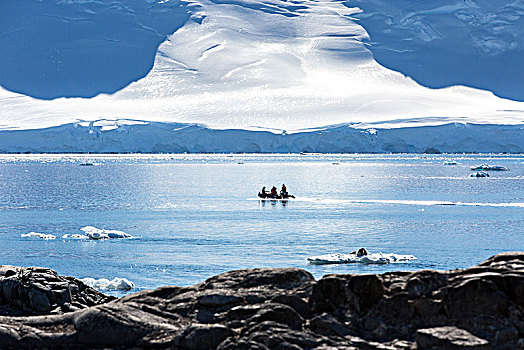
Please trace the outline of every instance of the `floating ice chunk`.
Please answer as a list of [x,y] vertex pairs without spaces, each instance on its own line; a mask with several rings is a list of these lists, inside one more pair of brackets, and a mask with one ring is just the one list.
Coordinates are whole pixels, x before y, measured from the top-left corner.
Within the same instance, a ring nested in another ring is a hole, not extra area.
[[476,178],[483,177],[489,177],[489,174],[483,171],[479,171],[474,174],[471,174],[470,177],[478,177]]
[[503,166],[497,165],[493,165],[483,164],[478,166],[473,166],[469,169],[473,170],[478,171],[476,170],[493,171],[508,171],[509,169]]
[[102,278],[103,279],[85,278],[80,280],[88,286],[100,290],[129,290],[134,289],[135,286],[133,282],[130,281],[125,278],[119,278],[117,277],[110,281],[110,280],[106,279]]
[[101,229],[91,226],[86,226],[80,229],[91,239],[95,239],[96,240],[101,239],[105,239],[128,238],[135,238],[129,234],[122,231],[114,230],[109,230]]
[[442,163],[445,165],[457,165],[458,163],[454,160],[447,160]]
[[88,239],[90,238],[86,235],[80,234],[64,234],[62,237],[62,238],[67,239]]
[[374,264],[385,264],[402,261],[408,261],[418,259],[412,255],[402,255],[391,253],[375,253],[364,255],[358,255],[353,253],[347,254],[341,254],[337,253],[335,254],[329,254],[323,255],[307,258],[309,263],[318,265],[323,264],[336,264],[351,263]]
[[31,233],[21,234],[21,237],[34,237],[43,239],[48,240],[52,240],[56,238],[56,236],[49,234],[40,233],[36,232],[29,232]]

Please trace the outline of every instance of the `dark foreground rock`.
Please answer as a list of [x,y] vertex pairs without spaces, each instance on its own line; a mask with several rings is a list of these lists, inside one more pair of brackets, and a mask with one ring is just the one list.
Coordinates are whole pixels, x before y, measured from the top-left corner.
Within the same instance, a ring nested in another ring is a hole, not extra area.
[[0,315],[19,316],[46,314],[59,314],[74,311],[104,303],[115,299],[87,286],[79,280],[72,277],[59,276],[56,272],[50,269],[37,267],[24,268],[5,265],[0,265]]
[[201,284],[189,287],[164,287],[151,291],[143,291],[100,305],[64,314],[30,317],[0,317],[0,348],[152,348],[199,349],[483,349],[515,349],[524,345],[524,253],[506,253],[497,255],[474,267],[465,270],[445,271],[392,272],[379,275],[328,275],[316,282],[308,272],[298,269],[264,269],[232,271],[209,279]]

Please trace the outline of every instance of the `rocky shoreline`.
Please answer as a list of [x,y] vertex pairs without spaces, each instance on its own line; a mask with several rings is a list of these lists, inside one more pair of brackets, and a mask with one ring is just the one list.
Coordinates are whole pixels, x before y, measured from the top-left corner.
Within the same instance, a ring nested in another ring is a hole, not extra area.
[[308,272],[298,269],[261,269],[232,271],[211,278],[202,283],[188,287],[167,286],[151,291],[143,291],[117,299],[106,296],[71,277],[61,277],[49,269],[0,266],[0,349],[41,348],[128,348],[225,349],[491,349],[511,349],[524,348],[524,252],[498,254],[472,268],[449,271],[390,272],[379,275],[327,275],[317,281]]

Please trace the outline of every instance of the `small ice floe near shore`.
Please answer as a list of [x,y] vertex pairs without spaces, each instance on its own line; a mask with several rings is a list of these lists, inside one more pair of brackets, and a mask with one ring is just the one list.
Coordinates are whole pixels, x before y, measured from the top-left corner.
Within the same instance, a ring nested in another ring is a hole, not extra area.
[[101,229],[97,228],[93,226],[86,226],[81,229],[89,239],[99,240],[102,239],[107,239],[130,238],[135,238],[131,235],[122,231]]
[[76,240],[89,239],[89,237],[85,235],[81,234],[65,234],[61,237],[64,239],[72,239]]
[[135,286],[133,282],[130,281],[125,278],[119,278],[117,277],[112,280],[104,279],[105,278],[100,279],[88,278],[80,279],[83,283],[90,287],[100,290],[121,290],[125,291],[134,289]]
[[498,165],[494,165],[482,164],[483,165],[475,166],[471,166],[470,169],[476,171],[507,171],[510,169],[503,166]]
[[26,238],[40,238],[46,240],[52,240],[56,239],[56,236],[49,234],[34,232],[29,232],[31,233],[21,234],[21,237]]
[[307,258],[307,261],[311,264],[321,265],[322,264],[338,264],[351,263],[374,264],[386,264],[403,261],[408,261],[418,259],[412,255],[403,255],[391,253],[369,253],[363,247],[357,251],[347,254],[341,254],[337,253],[333,254],[328,254]]
[[[79,240],[101,240],[108,239],[131,238],[135,238],[135,237],[125,232],[116,230],[112,230],[100,229],[93,226],[86,226],[79,229],[85,233],[83,234],[65,234],[61,237],[62,239]],[[49,234],[34,232],[29,232],[31,233],[21,234],[21,237],[26,238],[38,238],[48,240],[52,240],[56,239],[56,236]]]
[[480,178],[481,177],[489,177],[489,174],[483,171],[479,171],[473,174],[470,174],[470,177]]

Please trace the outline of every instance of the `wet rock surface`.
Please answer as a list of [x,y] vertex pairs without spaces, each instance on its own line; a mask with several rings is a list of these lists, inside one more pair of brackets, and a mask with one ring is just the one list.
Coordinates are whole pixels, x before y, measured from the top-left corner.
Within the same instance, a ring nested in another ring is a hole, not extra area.
[[444,271],[391,272],[380,275],[328,275],[317,281],[308,272],[298,269],[262,269],[233,271],[213,277],[202,283],[189,287],[167,286],[151,291],[143,291],[92,307],[63,314],[32,317],[0,317],[0,343],[3,348],[156,348],[195,349],[490,349],[514,349],[524,346],[524,252],[499,254],[474,267],[462,270]]
[[50,269],[38,267],[24,268],[6,265],[0,265],[0,316],[19,316],[59,314],[75,311],[107,302],[115,299],[87,286],[79,280],[72,277],[59,276],[56,272]]

